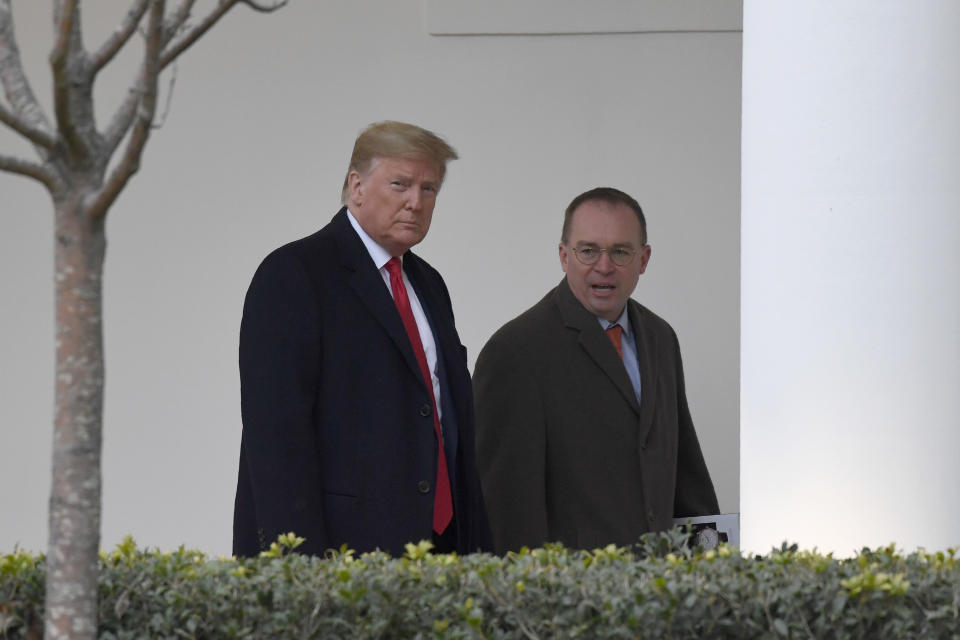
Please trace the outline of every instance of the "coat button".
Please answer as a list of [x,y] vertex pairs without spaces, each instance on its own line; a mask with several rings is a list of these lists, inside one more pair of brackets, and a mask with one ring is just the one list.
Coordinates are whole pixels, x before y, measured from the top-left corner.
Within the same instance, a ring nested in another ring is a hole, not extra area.
[[424,417],[431,415],[431,407],[429,403],[426,403],[420,407],[420,415]]
[[418,482],[417,488],[419,492],[425,494],[430,492],[430,484],[427,480],[422,480]]

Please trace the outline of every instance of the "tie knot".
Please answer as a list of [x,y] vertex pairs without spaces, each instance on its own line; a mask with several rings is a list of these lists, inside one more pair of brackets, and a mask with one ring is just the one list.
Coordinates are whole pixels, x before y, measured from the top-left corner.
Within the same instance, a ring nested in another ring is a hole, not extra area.
[[388,272],[393,276],[399,275],[402,269],[402,265],[401,260],[397,257],[392,257],[385,265]]

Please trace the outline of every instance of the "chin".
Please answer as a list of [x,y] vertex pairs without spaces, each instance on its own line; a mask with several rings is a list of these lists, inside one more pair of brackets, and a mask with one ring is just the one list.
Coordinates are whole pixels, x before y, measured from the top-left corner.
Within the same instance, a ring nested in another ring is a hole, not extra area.
[[425,235],[421,234],[410,234],[412,235],[402,238],[400,241],[404,244],[409,248],[410,248],[418,244],[424,239]]
[[598,316],[612,322],[612,321],[616,320],[619,315],[619,311],[623,309],[623,305],[616,305],[606,304],[602,306],[596,306],[594,315]]

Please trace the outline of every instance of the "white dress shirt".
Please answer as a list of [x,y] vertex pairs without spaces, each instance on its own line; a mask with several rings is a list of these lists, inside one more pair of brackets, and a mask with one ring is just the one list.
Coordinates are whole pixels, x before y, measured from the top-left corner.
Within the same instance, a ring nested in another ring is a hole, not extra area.
[[[439,379],[436,372],[437,368],[437,355],[436,344],[430,326],[414,288],[411,284],[405,271],[401,271],[402,277],[415,321],[417,326],[431,376],[438,420],[442,417],[441,401]],[[387,262],[393,257],[364,231],[348,208],[347,216],[352,226],[359,236],[380,273],[388,292],[393,296],[389,273],[386,268]]]

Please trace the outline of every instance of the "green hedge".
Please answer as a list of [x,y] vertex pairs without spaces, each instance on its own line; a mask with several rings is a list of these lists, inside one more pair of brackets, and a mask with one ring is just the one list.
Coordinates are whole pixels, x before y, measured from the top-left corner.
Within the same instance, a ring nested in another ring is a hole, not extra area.
[[[380,553],[359,555],[345,549],[322,560],[288,552],[298,541],[287,535],[261,558],[242,560],[210,557],[182,548],[174,552],[138,550],[130,538],[101,557],[100,638],[523,638],[960,638],[960,563],[956,551],[902,555],[892,546],[842,559],[785,546],[765,556],[744,556],[729,546],[706,552],[686,550],[681,532],[645,536],[634,549],[611,547],[586,552],[551,546],[501,557],[483,554],[462,556],[429,553],[430,544],[410,545],[403,559]],[[41,630],[44,557],[17,551],[0,559],[0,638],[28,638]]]

